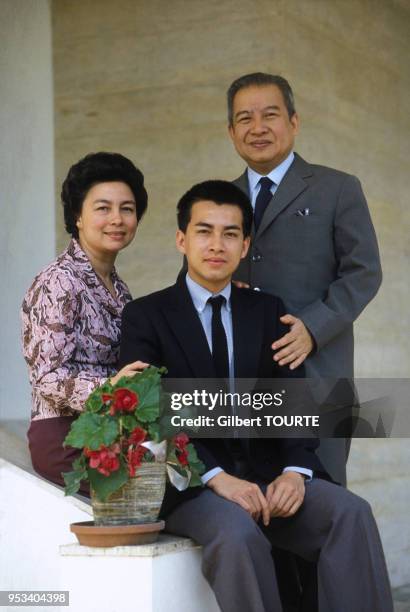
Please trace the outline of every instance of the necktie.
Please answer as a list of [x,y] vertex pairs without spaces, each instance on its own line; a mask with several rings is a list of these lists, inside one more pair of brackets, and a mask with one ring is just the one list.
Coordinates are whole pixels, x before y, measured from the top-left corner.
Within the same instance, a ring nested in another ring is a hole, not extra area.
[[225,303],[225,299],[222,295],[208,300],[212,307],[212,355],[216,376],[219,378],[229,378],[229,362],[227,341],[224,327],[222,322],[221,313],[222,304]]
[[261,221],[264,213],[272,197],[272,194],[270,190],[273,184],[273,181],[267,177],[262,177],[259,182],[260,186],[260,189],[256,199],[254,217],[255,229],[258,230]]
[[[214,366],[217,378],[229,378],[229,363],[228,350],[226,336],[221,317],[221,308],[226,299],[222,295],[208,300],[212,307],[212,354]],[[225,439],[225,443],[228,450],[231,453],[235,468],[235,472],[238,477],[243,477],[244,467],[244,458],[242,440],[235,439]]]

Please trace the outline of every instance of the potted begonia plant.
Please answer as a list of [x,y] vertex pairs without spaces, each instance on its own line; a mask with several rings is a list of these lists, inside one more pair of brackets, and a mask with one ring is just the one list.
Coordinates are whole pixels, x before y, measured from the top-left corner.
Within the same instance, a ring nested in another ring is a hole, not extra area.
[[82,450],[81,455],[73,462],[73,470],[63,474],[66,495],[74,495],[79,489],[81,481],[89,481],[95,525],[112,525],[150,523],[157,519],[165,491],[166,478],[180,490],[201,484],[200,475],[205,469],[198,457],[194,447],[185,433],[164,434],[161,424],[164,415],[163,404],[164,395],[161,388],[161,376],[167,370],[151,366],[132,377],[122,377],[114,386],[109,380],[92,392],[85,403],[84,410],[72,424],[64,444]]

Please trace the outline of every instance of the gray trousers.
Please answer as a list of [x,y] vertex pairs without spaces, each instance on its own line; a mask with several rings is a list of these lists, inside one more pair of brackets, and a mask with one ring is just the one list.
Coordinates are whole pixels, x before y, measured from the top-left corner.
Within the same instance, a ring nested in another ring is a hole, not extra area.
[[282,612],[271,551],[271,544],[297,554],[309,561],[318,561],[319,612],[394,612],[388,575],[378,530],[369,504],[358,496],[343,488],[320,479],[314,479],[306,485],[306,495],[302,506],[292,518],[273,518],[268,528],[255,522],[248,513],[237,504],[227,500],[206,489],[197,497],[180,505],[167,517],[166,530],[175,534],[190,537],[203,546],[202,571],[213,590],[222,612]]

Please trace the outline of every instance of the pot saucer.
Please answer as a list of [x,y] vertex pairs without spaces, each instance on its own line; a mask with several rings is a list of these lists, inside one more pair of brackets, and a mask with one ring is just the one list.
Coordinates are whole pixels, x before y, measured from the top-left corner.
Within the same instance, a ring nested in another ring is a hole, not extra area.
[[93,521],[71,523],[70,529],[76,536],[80,544],[84,546],[99,547],[127,546],[154,543],[158,538],[159,532],[165,528],[165,521],[158,521],[154,523],[140,524],[96,526]]

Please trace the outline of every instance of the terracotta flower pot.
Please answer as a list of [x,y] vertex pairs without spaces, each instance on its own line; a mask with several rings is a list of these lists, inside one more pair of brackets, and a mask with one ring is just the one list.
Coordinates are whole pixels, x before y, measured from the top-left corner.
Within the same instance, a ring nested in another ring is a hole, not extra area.
[[150,544],[158,540],[159,532],[165,527],[165,522],[161,521],[151,524],[136,525],[96,526],[93,521],[86,521],[71,524],[70,529],[77,537],[80,544],[84,546],[95,547],[103,547],[126,546],[146,544]]
[[156,523],[165,493],[166,479],[166,463],[152,463],[144,463],[137,469],[136,476],[131,478],[123,487],[109,497],[107,501],[103,502],[96,497],[95,493],[91,490],[91,500],[95,526],[120,525],[133,525],[149,523]]

